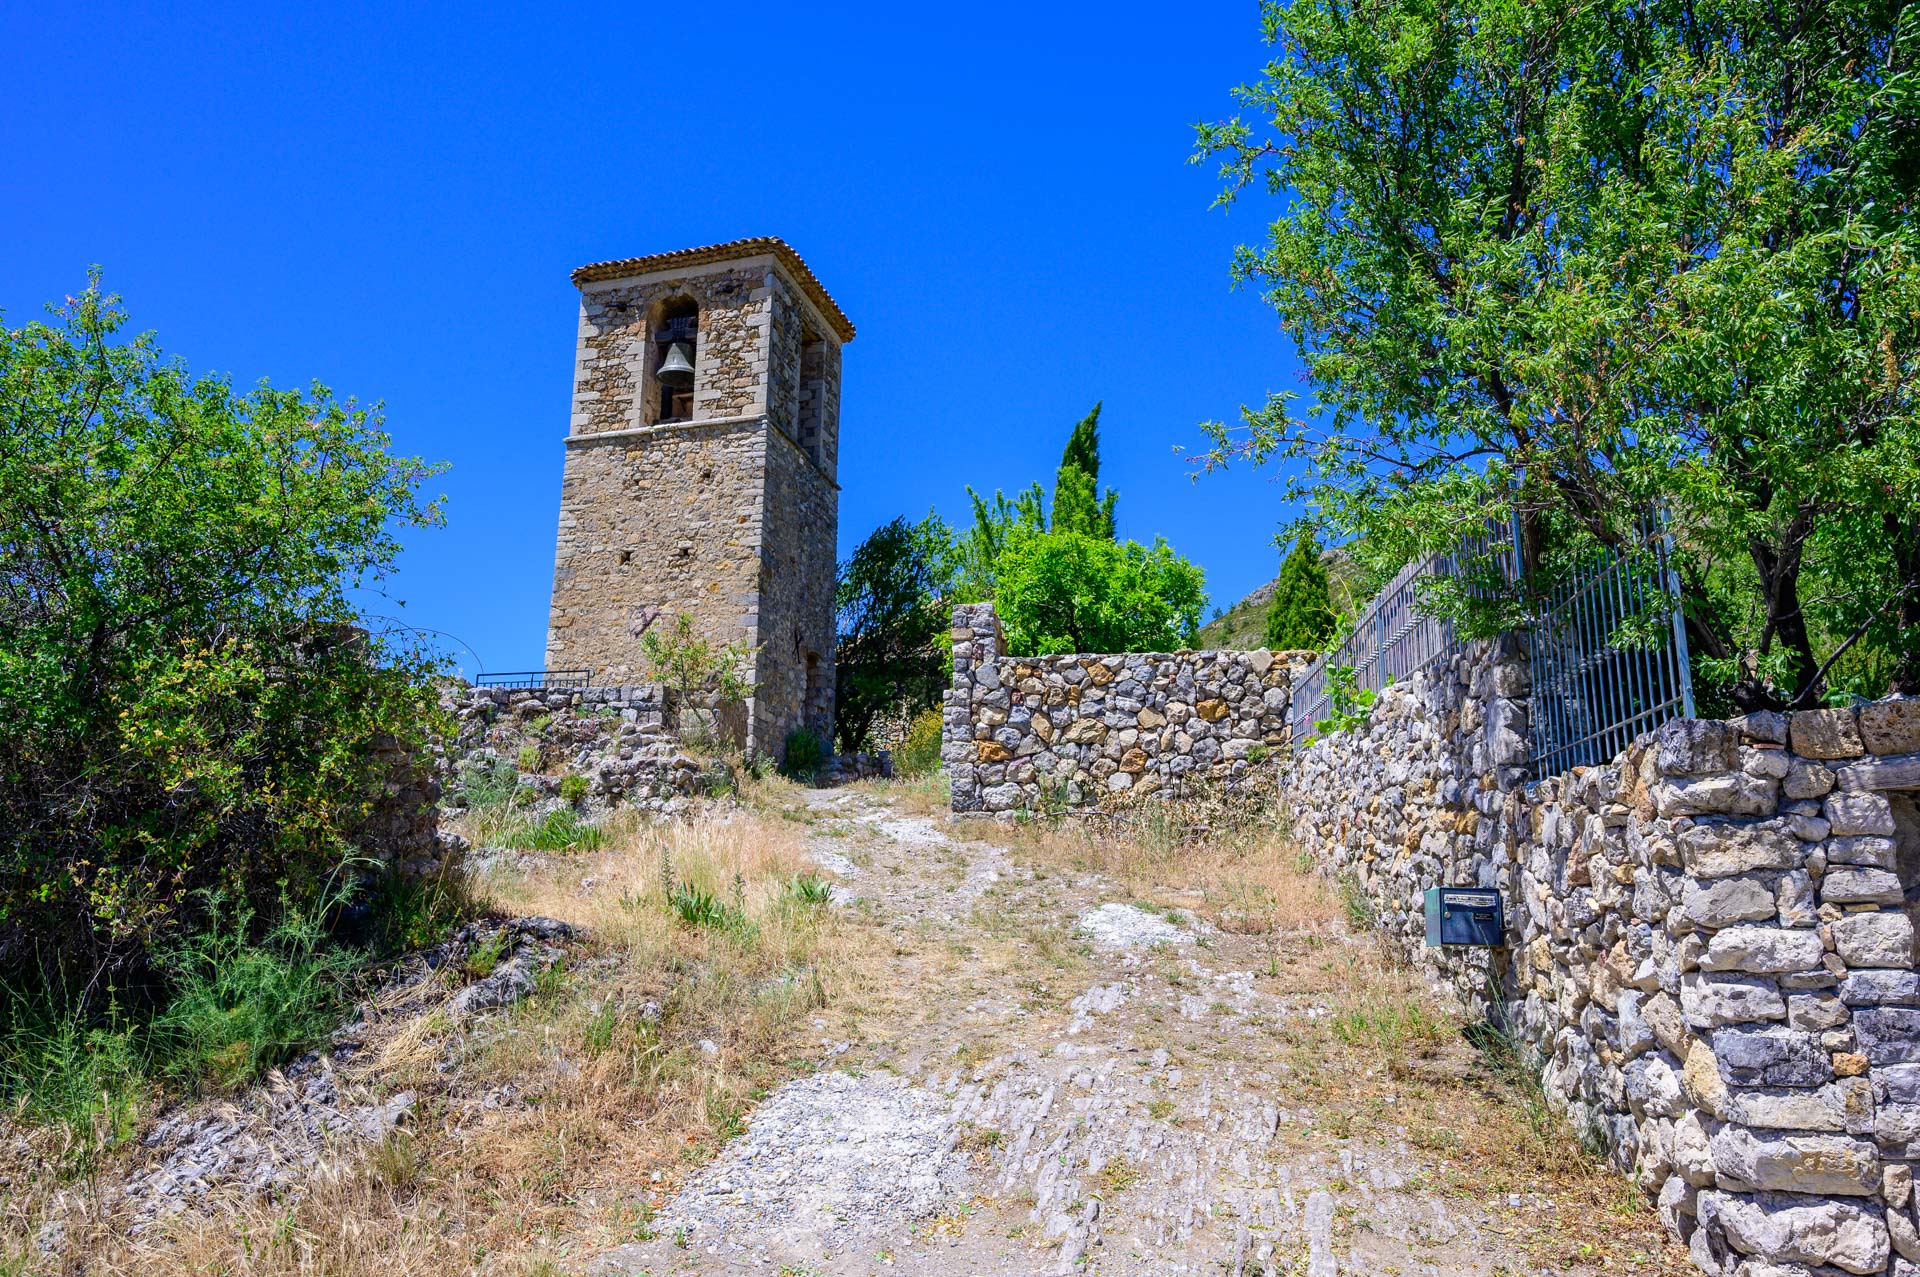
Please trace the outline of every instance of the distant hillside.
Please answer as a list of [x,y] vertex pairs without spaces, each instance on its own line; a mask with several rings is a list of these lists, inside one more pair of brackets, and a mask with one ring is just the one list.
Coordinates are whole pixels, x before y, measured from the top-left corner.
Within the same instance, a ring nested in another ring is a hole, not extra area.
[[[1278,580],[1277,576],[1256,588],[1199,631],[1197,646],[1202,649],[1249,650],[1263,647],[1265,643],[1265,616]],[[1351,583],[1359,570],[1350,555],[1341,548],[1333,548],[1322,553],[1329,575],[1330,590],[1335,611],[1357,612],[1366,601],[1351,598]]]
[[1219,617],[1201,628],[1197,642],[1199,649],[1250,650],[1264,646],[1265,616],[1278,579],[1277,575],[1234,604]]

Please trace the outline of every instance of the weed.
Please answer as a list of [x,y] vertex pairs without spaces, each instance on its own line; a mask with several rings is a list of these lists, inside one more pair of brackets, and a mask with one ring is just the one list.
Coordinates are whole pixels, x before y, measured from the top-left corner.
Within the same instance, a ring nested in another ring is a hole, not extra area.
[[526,772],[536,772],[540,770],[541,764],[541,754],[540,745],[533,743],[529,743],[520,747],[516,756],[516,764],[519,771]]
[[790,880],[788,889],[790,897],[795,903],[806,906],[817,906],[829,903],[831,899],[832,887],[828,881],[811,872],[796,875]]
[[717,896],[690,883],[682,882],[674,885],[667,894],[667,902],[670,909],[688,926],[713,928],[724,927],[731,922],[732,912]]
[[1140,1179],[1142,1172],[1125,1158],[1116,1158],[1104,1165],[1096,1177],[1097,1182],[1102,1190],[1109,1195],[1117,1195],[1125,1191]]
[[470,979],[481,980],[491,975],[507,953],[509,941],[508,932],[501,930],[492,933],[469,951],[462,963],[462,973]]
[[558,793],[562,801],[570,805],[576,805],[586,797],[590,786],[587,778],[576,774],[569,774],[561,780]]
[[939,768],[943,733],[942,711],[937,708],[929,708],[916,715],[912,720],[904,737],[891,751],[895,774],[903,778],[914,778],[931,773]]
[[795,729],[786,736],[780,770],[781,774],[791,779],[812,782],[831,756],[831,748],[821,737],[810,729],[804,727]]
[[582,819],[578,812],[570,808],[557,808],[534,822],[508,828],[499,839],[501,845],[512,849],[554,852],[591,852],[599,850],[606,842],[604,831],[597,826]]
[[1361,934],[1370,934],[1378,928],[1378,918],[1374,905],[1356,875],[1348,874],[1340,878],[1338,886],[1340,902],[1351,930]]
[[1430,1054],[1453,1035],[1453,1026],[1416,994],[1399,995],[1389,991],[1367,990],[1350,999],[1333,1017],[1330,1024],[1336,1038],[1349,1045],[1363,1046],[1395,1058]]
[[343,976],[358,960],[350,951],[326,948],[322,918],[342,897],[337,891],[323,898],[320,909],[286,916],[257,944],[250,940],[254,914],[247,908],[228,909],[221,898],[209,897],[209,927],[161,956],[160,966],[172,978],[173,998],[151,1026],[161,1072],[183,1082],[209,1081],[222,1087],[250,1081],[263,1067],[279,1062],[332,1027],[343,1000]]

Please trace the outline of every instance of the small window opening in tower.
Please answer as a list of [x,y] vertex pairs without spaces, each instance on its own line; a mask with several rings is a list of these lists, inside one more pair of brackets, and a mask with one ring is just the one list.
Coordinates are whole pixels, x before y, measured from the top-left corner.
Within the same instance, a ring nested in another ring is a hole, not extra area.
[[692,298],[676,298],[664,304],[654,335],[656,380],[659,394],[658,422],[665,423],[691,421],[697,349],[698,305]]
[[809,324],[803,325],[798,423],[795,440],[817,465],[821,460],[822,424],[825,407],[825,342]]

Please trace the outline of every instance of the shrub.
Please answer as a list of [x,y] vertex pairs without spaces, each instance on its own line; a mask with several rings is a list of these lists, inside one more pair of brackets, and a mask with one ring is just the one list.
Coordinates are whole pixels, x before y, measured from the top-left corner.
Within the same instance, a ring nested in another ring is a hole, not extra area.
[[575,774],[569,774],[560,781],[559,796],[567,804],[577,804],[585,798],[589,789],[589,782],[585,777]]
[[[438,510],[415,491],[434,468],[390,453],[376,413],[325,391],[247,390],[162,360],[151,337],[117,338],[125,316],[94,281],[49,321],[0,332],[0,696],[0,975],[44,988],[81,988],[97,1013],[113,994],[152,993],[155,954],[188,952],[219,888],[223,945],[236,917],[258,926],[282,906],[302,916],[320,896],[340,852],[383,798],[394,746],[420,752],[443,731],[429,652],[357,627],[349,589],[376,583],[392,569],[402,529],[438,523]],[[179,980],[212,978],[204,963],[157,973]]]
[[940,766],[944,724],[942,712],[938,709],[928,709],[914,716],[902,741],[891,753],[896,774],[909,778],[930,773]]
[[541,767],[541,751],[538,744],[530,743],[520,747],[517,753],[516,762],[518,770],[525,772],[538,772]]
[[785,739],[780,771],[784,775],[795,779],[812,780],[831,756],[830,748],[824,740],[810,729],[803,727],[790,731]]

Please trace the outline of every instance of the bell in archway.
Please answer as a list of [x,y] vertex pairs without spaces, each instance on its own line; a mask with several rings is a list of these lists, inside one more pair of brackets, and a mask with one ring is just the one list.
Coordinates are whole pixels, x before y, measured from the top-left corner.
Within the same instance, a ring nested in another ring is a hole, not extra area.
[[657,377],[662,384],[672,386],[687,386],[693,383],[695,370],[685,343],[675,342],[670,347],[658,370]]

